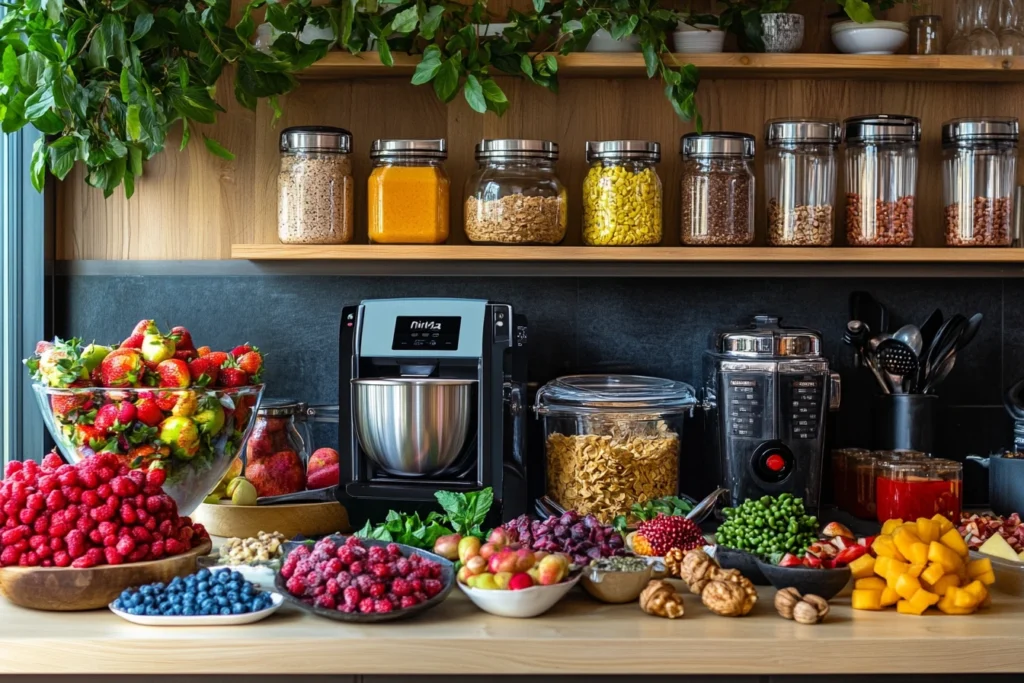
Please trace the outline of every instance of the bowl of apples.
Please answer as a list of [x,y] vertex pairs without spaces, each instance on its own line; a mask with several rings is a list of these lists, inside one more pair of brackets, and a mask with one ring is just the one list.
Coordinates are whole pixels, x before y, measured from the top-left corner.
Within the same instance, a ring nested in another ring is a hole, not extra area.
[[457,575],[458,586],[479,609],[501,617],[526,618],[538,616],[548,611],[567,594],[580,578],[580,572],[570,572],[570,558],[565,554],[531,550],[500,542],[493,533],[490,542],[483,545],[477,537],[464,537],[459,542],[459,558],[463,564]]

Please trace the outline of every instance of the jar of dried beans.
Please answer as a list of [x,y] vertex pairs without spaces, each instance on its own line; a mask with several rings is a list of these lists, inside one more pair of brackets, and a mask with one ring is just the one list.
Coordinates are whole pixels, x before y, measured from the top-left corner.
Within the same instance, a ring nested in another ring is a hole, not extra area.
[[450,181],[443,165],[447,156],[445,139],[397,139],[393,140],[375,140],[370,150],[374,167],[368,180],[368,237],[371,242],[389,244],[439,244],[445,242],[449,234],[449,195]]
[[779,119],[768,122],[765,135],[766,149],[765,171],[768,230],[768,243],[777,246],[830,246],[833,241],[837,162],[836,153],[841,137],[840,122],[832,120],[795,119]]
[[696,402],[692,386],[665,379],[626,375],[576,375],[559,378],[542,387],[536,395],[535,412],[544,424],[546,462],[546,492],[558,505],[585,514],[593,514],[607,524],[618,515],[627,514],[633,504],[676,494],[678,490],[680,443],[685,415],[691,412]]
[[321,126],[291,127],[282,132],[280,140],[281,159],[278,180],[279,199],[278,212],[278,235],[281,242],[288,244],[341,244],[351,242],[353,235],[353,198],[354,186],[350,158],[351,134],[345,129]]
[[694,133],[683,136],[681,140],[682,171],[681,192],[681,242],[686,245],[749,245],[754,239],[754,211],[755,181],[752,166],[755,150],[754,136],[739,133],[713,132],[701,134]]
[[942,132],[943,152],[943,188],[946,242],[948,246],[1010,246],[1012,242],[1013,196],[1016,184],[1016,167],[1019,136],[1019,124],[1017,118],[977,118],[952,120],[943,124]]
[[912,246],[914,239],[914,214],[918,161],[918,147],[921,135],[920,120],[914,117],[889,115],[873,115],[847,119],[844,123],[846,134],[846,234],[848,243],[853,246]]
[[467,181],[464,212],[466,234],[471,242],[509,244],[557,244],[564,238],[567,224],[567,193],[556,173],[555,164],[558,158],[557,143],[541,140],[509,139],[481,140],[476,147],[477,170]]
[[660,244],[662,237],[662,185],[654,165],[661,160],[660,144],[656,142],[622,140],[622,141],[587,142],[587,158],[590,168],[583,182],[583,242],[592,246],[639,246]]

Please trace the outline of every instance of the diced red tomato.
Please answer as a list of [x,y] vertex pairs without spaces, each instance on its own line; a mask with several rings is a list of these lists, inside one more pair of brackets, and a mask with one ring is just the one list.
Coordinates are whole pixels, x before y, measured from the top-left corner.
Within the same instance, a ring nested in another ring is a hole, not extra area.
[[812,568],[821,568],[823,563],[821,559],[811,555],[805,556],[804,562],[805,566]]
[[853,545],[841,551],[835,558],[835,565],[841,567],[846,566],[851,562],[868,553],[868,549],[860,545]]
[[790,553],[786,553],[779,562],[777,566],[784,567],[804,566],[804,560],[797,556]]

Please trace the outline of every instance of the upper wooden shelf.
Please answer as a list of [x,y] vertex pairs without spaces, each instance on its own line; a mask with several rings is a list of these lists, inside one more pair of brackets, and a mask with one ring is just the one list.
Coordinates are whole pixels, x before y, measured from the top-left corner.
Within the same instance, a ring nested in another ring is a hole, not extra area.
[[[683,64],[691,63],[698,67],[703,78],[724,78],[767,79],[792,78],[874,80],[930,80],[941,81],[962,80],[991,82],[1024,80],[1024,58],[994,56],[932,55],[928,56],[904,55],[779,54],[718,53],[714,54],[676,54],[665,59]],[[383,65],[374,51],[354,56],[346,52],[334,52],[302,72],[301,78],[313,79],[368,78],[411,75],[419,60],[418,56],[395,54],[393,68]],[[638,53],[576,53],[558,57],[560,76],[597,78],[612,77],[645,77],[646,72],[642,56]]]
[[318,245],[234,244],[231,258],[261,261],[300,260],[385,261],[445,261],[478,262],[484,261],[594,263],[781,263],[930,264],[987,263],[1024,264],[1024,249],[1016,248],[851,248],[707,247],[618,247],[540,246],[438,245]]

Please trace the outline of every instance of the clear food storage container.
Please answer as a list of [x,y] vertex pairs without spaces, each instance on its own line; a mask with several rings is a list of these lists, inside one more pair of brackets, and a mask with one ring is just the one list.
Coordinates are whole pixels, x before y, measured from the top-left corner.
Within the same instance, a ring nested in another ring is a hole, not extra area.
[[847,494],[850,506],[848,512],[861,519],[875,519],[877,514],[877,480],[883,463],[913,461],[926,458],[926,454],[916,451],[902,450],[900,451],[877,451],[848,455],[846,460]]
[[348,130],[323,126],[290,127],[282,132],[280,140],[280,166],[278,180],[278,234],[280,242],[288,244],[343,244],[353,239],[353,201],[354,185],[350,156],[352,138]]
[[253,482],[260,496],[280,495],[306,490],[306,465],[312,450],[312,434],[307,418],[307,404],[290,399],[267,399],[259,405],[253,427],[246,445],[246,474]]
[[846,233],[848,244],[855,246],[912,246],[914,239],[914,215],[918,160],[918,147],[921,135],[920,119],[914,117],[893,115],[874,115],[850,118],[844,122],[846,142]]
[[1016,185],[1016,167],[1019,136],[1019,124],[1017,118],[977,118],[951,120],[942,125],[943,159],[943,187],[946,242],[948,246],[1010,246],[1012,242],[1013,196]]
[[595,516],[608,524],[618,515],[627,513],[633,504],[676,494],[678,490],[680,442],[685,414],[691,413],[696,401],[691,385],[665,379],[627,375],[575,375],[556,379],[539,389],[534,409],[544,425],[546,462],[546,489],[548,496],[564,508]]
[[852,502],[856,495],[855,487],[851,491],[850,480],[848,476],[848,468],[852,467],[851,457],[869,455],[869,450],[856,448],[846,448],[831,450],[831,466],[833,481],[833,492],[834,502],[839,510],[851,511]]
[[753,136],[741,133],[714,132],[701,134],[693,133],[683,136],[681,140],[682,172],[680,208],[681,218],[681,242],[686,245],[749,245],[754,239],[754,209],[755,181],[752,164],[755,152],[755,141]]
[[876,495],[877,520],[881,522],[896,518],[912,520],[922,517],[930,518],[937,513],[956,523],[960,518],[962,503],[962,465],[956,461],[934,458],[916,458],[907,460],[893,460],[881,461],[877,470]]
[[564,238],[567,224],[566,190],[555,171],[555,163],[558,158],[558,144],[542,140],[496,139],[481,141],[476,147],[477,170],[467,181],[465,207],[465,232],[470,241],[480,243],[529,244],[557,244]]
[[620,140],[616,141],[587,142],[587,158],[590,168],[583,182],[583,242],[591,246],[642,246],[660,244],[662,237],[662,184],[654,166],[661,161],[660,144],[656,142]]
[[368,237],[372,243],[399,244],[439,244],[445,242],[449,234],[449,194],[450,182],[444,166],[447,155],[445,139],[396,139],[373,141],[370,154],[374,167],[368,179]]
[[837,164],[836,151],[841,140],[842,131],[838,120],[778,119],[768,122],[765,135],[766,151],[765,166],[768,231],[768,243],[775,246],[829,246],[833,243]]

